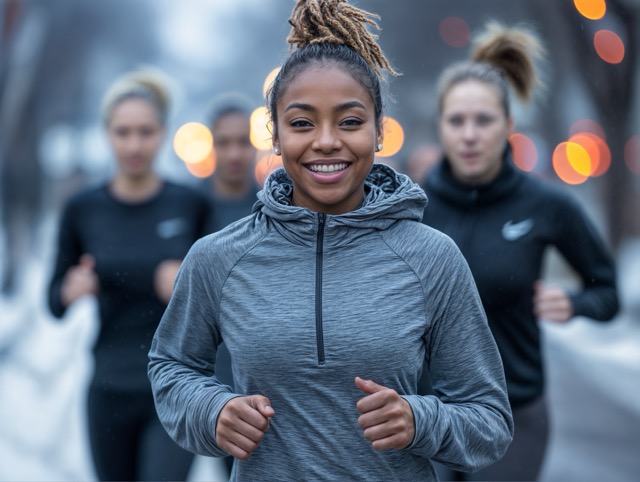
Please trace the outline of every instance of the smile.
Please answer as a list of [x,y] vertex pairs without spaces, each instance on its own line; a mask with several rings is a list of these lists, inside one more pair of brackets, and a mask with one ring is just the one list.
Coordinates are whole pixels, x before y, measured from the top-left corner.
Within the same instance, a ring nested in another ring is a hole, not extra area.
[[335,164],[312,164],[305,167],[314,172],[323,173],[331,173],[343,170],[348,167],[348,163],[339,163]]

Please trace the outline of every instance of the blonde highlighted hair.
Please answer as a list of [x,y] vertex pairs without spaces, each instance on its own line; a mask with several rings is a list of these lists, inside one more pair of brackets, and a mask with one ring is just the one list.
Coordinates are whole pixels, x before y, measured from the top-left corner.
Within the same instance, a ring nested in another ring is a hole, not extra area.
[[333,43],[348,46],[361,55],[367,63],[379,75],[384,68],[393,75],[397,75],[396,71],[392,68],[377,42],[377,35],[373,34],[366,29],[367,24],[377,30],[381,30],[378,24],[379,16],[370,12],[354,7],[345,0],[298,0],[294,8],[289,22],[292,28],[286,42],[299,48],[316,43]]
[[115,108],[124,101],[131,98],[139,98],[148,101],[153,105],[157,112],[159,121],[161,125],[165,125],[167,118],[169,107],[169,94],[166,77],[161,72],[155,69],[146,67],[124,74],[116,79],[107,91],[103,98],[102,105],[102,115],[103,121],[107,126],[110,122],[112,113]]
[[297,0],[289,20],[291,27],[287,42],[294,48],[279,71],[267,94],[267,103],[272,122],[274,138],[278,135],[277,103],[297,75],[311,67],[326,65],[337,66],[350,74],[370,95],[374,105],[376,124],[381,127],[383,115],[383,103],[381,89],[382,74],[385,70],[394,76],[399,74],[390,64],[377,42],[377,36],[367,30],[368,25],[380,31],[377,15],[354,7],[345,0]]

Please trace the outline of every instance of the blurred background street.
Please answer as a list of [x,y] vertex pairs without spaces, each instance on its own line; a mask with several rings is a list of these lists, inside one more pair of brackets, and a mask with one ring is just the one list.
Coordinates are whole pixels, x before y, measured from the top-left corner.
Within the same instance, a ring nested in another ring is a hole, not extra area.
[[[170,141],[181,126],[191,122],[205,122],[207,103],[221,92],[240,91],[261,106],[265,83],[284,58],[291,0],[0,0],[0,481],[60,481],[95,480],[85,424],[86,391],[93,370],[91,349],[97,332],[96,301],[87,298],[72,306],[61,322],[50,315],[46,302],[47,285],[51,272],[61,205],[79,188],[104,181],[113,172],[113,160],[104,136],[99,99],[116,76],[141,65],[152,66],[167,74],[174,100],[168,125]],[[444,66],[467,57],[470,36],[490,19],[529,25],[539,32],[550,54],[545,71],[546,93],[527,108],[514,103],[517,135],[512,138],[518,167],[561,187],[577,197],[605,239],[618,265],[622,310],[612,322],[600,324],[580,317],[565,325],[543,324],[549,402],[552,419],[552,440],[541,481],[635,481],[640,473],[640,127],[640,0],[497,0],[399,1],[361,0],[356,5],[381,15],[380,45],[403,75],[389,83],[387,150],[377,159],[420,179],[440,155],[434,119],[436,111],[435,80]],[[161,174],[180,183],[195,184],[215,170],[215,159],[186,160],[167,141],[158,160]],[[589,156],[586,170],[556,158],[558,145],[585,133],[593,140],[582,146]],[[255,115],[264,132],[257,136],[256,179],[261,180],[274,165],[267,164],[270,144],[262,110]],[[188,480],[225,480],[221,461],[197,457]],[[550,253],[545,278],[571,286],[573,274]],[[576,6],[606,5],[603,15],[587,15]]]

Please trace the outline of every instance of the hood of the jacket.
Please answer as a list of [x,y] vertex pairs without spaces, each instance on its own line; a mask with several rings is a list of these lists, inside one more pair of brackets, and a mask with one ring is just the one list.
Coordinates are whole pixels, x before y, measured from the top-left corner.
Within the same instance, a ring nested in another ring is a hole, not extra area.
[[[383,230],[400,220],[414,220],[420,222],[427,202],[427,197],[422,188],[408,177],[383,164],[374,164],[365,181],[365,198],[359,208],[353,211],[338,215],[325,215],[326,234],[337,236],[338,240],[347,241],[352,237],[361,235],[363,230]],[[284,169],[280,168],[272,173],[265,182],[264,187],[258,194],[258,200],[252,209],[268,217],[282,234],[290,239],[305,243],[316,238],[319,214],[306,208],[291,205],[293,189],[292,181]]]
[[505,149],[502,167],[497,177],[485,185],[469,185],[461,183],[454,178],[449,161],[445,156],[428,176],[425,185],[426,191],[443,198],[450,202],[462,207],[470,207],[491,204],[497,202],[513,193],[525,178],[523,174],[514,166],[510,146]]

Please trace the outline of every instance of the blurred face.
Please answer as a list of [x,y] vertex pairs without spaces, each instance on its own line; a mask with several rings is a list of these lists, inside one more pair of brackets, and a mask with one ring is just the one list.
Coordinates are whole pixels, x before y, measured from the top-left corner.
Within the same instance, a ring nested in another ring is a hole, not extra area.
[[131,98],[123,101],[114,108],[107,128],[109,140],[114,151],[120,173],[132,179],[145,177],[151,174],[153,162],[162,143],[164,130],[159,121],[156,108],[146,100],[137,98]]
[[443,99],[443,107],[439,122],[439,127],[442,146],[451,166],[454,177],[461,182],[474,185],[487,183],[496,177],[502,166],[502,157],[505,146],[513,127],[512,119],[506,117],[499,95],[491,86],[485,83],[473,80],[460,83],[451,88]]
[[338,67],[326,66],[312,67],[301,73],[294,79],[277,103],[278,125],[278,138],[274,139],[274,145],[280,149],[283,164],[293,183],[293,205],[329,214],[340,214],[356,209],[364,198],[364,181],[371,169],[375,153],[375,146],[382,141],[382,133],[376,124],[373,102],[367,90],[348,73]]
[[235,184],[245,182],[252,174],[256,151],[250,141],[250,118],[242,113],[229,113],[218,119],[212,126],[212,130],[216,160],[216,177],[224,183]]

